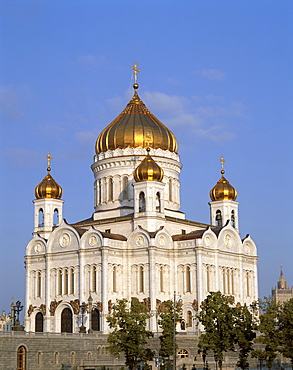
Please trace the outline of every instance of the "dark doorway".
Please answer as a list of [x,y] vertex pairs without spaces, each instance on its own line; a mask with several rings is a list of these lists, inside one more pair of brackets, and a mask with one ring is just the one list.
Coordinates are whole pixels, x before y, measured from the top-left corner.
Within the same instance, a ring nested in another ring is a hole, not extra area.
[[35,332],[43,332],[43,314],[40,312],[39,311],[36,315],[35,320]]
[[70,309],[69,308],[65,308],[62,312],[61,317],[61,332],[73,333],[72,332],[72,313]]
[[100,331],[101,330],[100,327],[100,313],[98,309],[93,309],[92,312],[92,330],[96,331]]

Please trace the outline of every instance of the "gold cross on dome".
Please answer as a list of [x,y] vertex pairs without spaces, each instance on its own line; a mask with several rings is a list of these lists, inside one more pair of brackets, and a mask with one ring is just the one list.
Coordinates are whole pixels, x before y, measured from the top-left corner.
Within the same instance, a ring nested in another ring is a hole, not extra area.
[[52,158],[49,152],[48,155],[46,157],[48,161],[48,167],[50,167],[50,162]]
[[220,157],[222,158],[218,159],[221,161],[222,170],[224,170],[224,166],[225,160],[223,156]]
[[131,65],[131,69],[135,72],[133,72],[134,79],[134,83],[137,83],[137,73],[141,71],[140,70],[137,66],[137,63],[134,63],[132,67]]

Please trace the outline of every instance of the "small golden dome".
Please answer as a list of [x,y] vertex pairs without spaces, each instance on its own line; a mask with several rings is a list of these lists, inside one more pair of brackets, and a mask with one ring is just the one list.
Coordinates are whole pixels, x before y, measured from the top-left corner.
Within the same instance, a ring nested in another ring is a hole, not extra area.
[[36,186],[35,191],[35,195],[37,199],[51,198],[54,199],[60,199],[62,195],[62,188],[53,178],[50,173],[51,170],[50,165],[50,161],[52,158],[49,152],[47,157],[48,161],[48,165],[47,170],[48,172],[44,179]]
[[177,141],[173,133],[148,110],[143,102],[139,97],[137,92],[138,84],[136,83],[133,85],[134,89],[134,95],[126,107],[100,134],[96,142],[96,154],[110,150],[114,150],[118,148],[134,148],[138,147],[168,150],[177,153],[178,151],[178,146]]
[[225,160],[222,156],[220,160],[222,163],[222,168],[221,172],[222,176],[220,180],[217,183],[210,191],[210,197],[212,201],[229,200],[236,200],[238,194],[235,188],[230,184],[228,180],[225,179],[224,175],[225,173],[224,168],[224,164]]
[[136,182],[149,181],[160,181],[163,179],[164,173],[163,169],[157,164],[149,154],[150,148],[147,148],[147,155],[141,162],[137,167],[134,172],[134,178]]

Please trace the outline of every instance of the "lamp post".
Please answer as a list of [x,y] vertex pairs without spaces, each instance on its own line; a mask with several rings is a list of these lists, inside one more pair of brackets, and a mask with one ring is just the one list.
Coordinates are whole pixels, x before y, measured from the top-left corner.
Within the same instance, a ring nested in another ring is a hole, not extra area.
[[79,333],[86,333],[86,327],[84,325],[84,315],[86,311],[87,306],[85,302],[83,302],[81,306],[81,312],[82,320],[82,324],[79,331],[81,332]]
[[16,326],[19,326],[20,325],[19,318],[19,313],[23,310],[23,306],[22,306],[20,301],[17,301],[14,307],[14,311],[15,311],[17,316],[16,317]]
[[93,298],[91,297],[91,293],[90,291],[90,295],[88,299],[88,305],[89,321],[89,326],[88,333],[93,333],[92,326],[92,310]]
[[263,362],[264,358],[263,360],[263,357],[259,357],[259,366],[260,370],[262,370]]
[[204,369],[205,370],[206,368],[206,353],[204,352],[203,351],[202,355],[204,366],[203,370]]

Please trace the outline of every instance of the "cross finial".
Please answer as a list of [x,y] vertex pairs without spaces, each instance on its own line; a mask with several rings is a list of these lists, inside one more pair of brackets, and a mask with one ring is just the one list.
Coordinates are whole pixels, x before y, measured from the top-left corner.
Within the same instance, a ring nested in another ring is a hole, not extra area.
[[221,171],[222,174],[225,173],[224,169],[224,165],[225,161],[224,156],[220,156],[222,157],[219,159],[221,162],[221,166],[222,170]]
[[49,152],[48,155],[46,157],[48,161],[48,171],[50,171],[50,163],[52,158]]
[[133,71],[134,82],[136,85],[137,81],[137,73],[141,71],[140,70],[137,66],[137,63],[134,62],[133,66],[131,66],[131,68]]

